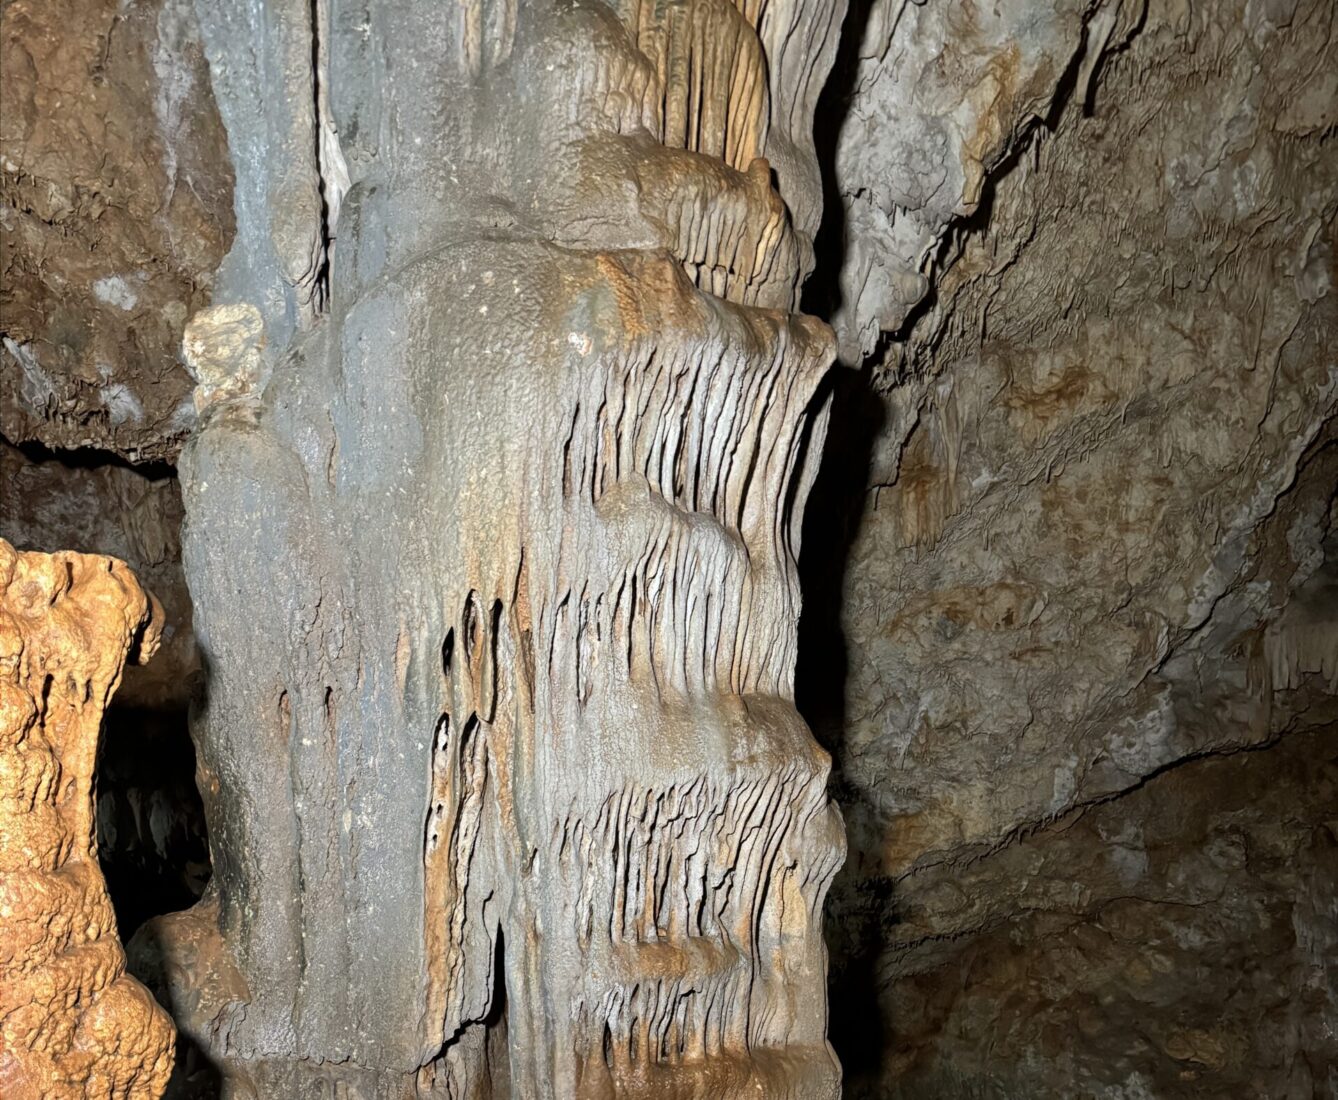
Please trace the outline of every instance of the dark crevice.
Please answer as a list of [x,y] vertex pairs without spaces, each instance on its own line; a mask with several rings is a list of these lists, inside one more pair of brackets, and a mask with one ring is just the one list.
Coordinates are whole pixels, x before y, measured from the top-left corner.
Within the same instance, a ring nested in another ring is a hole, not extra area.
[[322,51],[322,0],[310,0],[311,79],[314,144],[313,152],[317,169],[319,195],[321,204],[319,225],[320,247],[320,260],[313,287],[313,307],[317,314],[327,312],[330,299],[330,276],[333,242],[332,213],[322,144],[325,122],[322,100],[327,77]]
[[[1015,135],[999,161],[985,172],[977,205],[968,213],[954,218],[943,230],[924,270],[928,280],[926,293],[910,308],[898,329],[881,333],[872,360],[877,363],[882,361],[891,345],[909,343],[916,328],[939,305],[938,286],[942,276],[962,254],[967,241],[973,237],[982,237],[989,231],[999,186],[1046,135],[1054,133],[1065,110],[1075,93],[1088,47],[1087,28],[1085,23],[1081,43],[1061,75],[1045,117],[1035,117]],[[922,351],[932,354],[938,345],[939,333],[931,333]]]
[[[19,451],[27,460],[35,464],[54,462],[71,469],[91,470],[109,466],[133,470],[137,474],[150,481],[160,481],[177,477],[176,469],[172,464],[159,460],[137,462],[111,451],[88,447],[65,449],[55,449],[36,441],[14,442],[0,432],[0,445],[8,445]],[[5,514],[0,511],[0,519]]]
[[802,288],[801,311],[829,321],[841,305],[840,274],[845,258],[845,208],[836,175],[837,152],[841,131],[850,108],[858,73],[859,49],[873,6],[873,0],[851,0],[841,30],[836,59],[817,102],[814,128],[815,152],[821,176],[823,195],[822,217],[814,241],[814,270]]
[[[813,405],[830,400],[828,432],[817,475],[804,510],[798,571],[802,598],[795,686],[796,706],[832,759],[832,794],[839,804],[845,802],[846,786],[840,769],[847,758],[845,696],[849,658],[841,616],[848,559],[864,515],[865,487],[869,481],[874,445],[886,419],[885,407],[873,387],[872,363],[836,366],[828,375]],[[823,217],[815,241],[815,269],[803,289],[802,309],[829,321],[841,304],[840,274],[846,254],[845,210],[835,173],[838,142],[855,87],[861,42],[873,7],[872,0],[853,0],[843,25],[834,66],[817,106],[815,136],[824,194]],[[878,1071],[886,1030],[874,965],[884,947],[875,921],[853,930],[858,949],[856,958],[833,954],[829,980],[829,1037],[848,1077]]]
[[[872,388],[870,372],[837,367],[828,375],[831,403],[828,437],[817,476],[804,513],[799,571],[802,596],[795,689],[796,706],[832,759],[832,793],[838,804],[850,804],[842,767],[849,757],[844,742],[847,728],[845,696],[849,659],[841,612],[850,551],[864,517],[864,487],[868,482],[874,443],[885,422],[884,406]],[[885,1030],[873,963],[883,947],[872,926],[856,933],[861,952],[857,958],[834,957],[829,977],[829,1036],[847,1073],[881,1051]]]
[[149,918],[191,907],[200,897],[211,875],[207,829],[201,797],[195,781],[196,759],[184,709],[149,709],[111,706],[105,718],[96,779],[99,859],[116,916],[120,936],[125,941]]
[[[804,606],[798,629],[797,706],[833,760],[832,793],[838,804],[851,805],[858,797],[841,772],[847,758],[845,693],[849,659],[841,618],[848,558],[863,520],[875,442],[885,427],[886,411],[874,385],[874,374],[895,344],[904,344],[938,303],[936,283],[970,236],[986,233],[991,221],[998,186],[1047,131],[1053,131],[1074,94],[1087,47],[1085,40],[1065,69],[1046,115],[1017,134],[1002,159],[987,173],[976,208],[947,226],[927,267],[928,289],[897,330],[880,332],[874,351],[859,364],[836,368],[828,378],[832,403],[828,441],[804,517],[800,578]],[[896,884],[863,882],[859,900],[844,895],[845,871],[834,887],[841,915],[828,908],[827,919],[841,921],[841,936],[826,935],[828,943],[844,943],[847,949],[833,952],[829,984],[829,1035],[844,1068],[848,1086],[881,1079],[889,1022],[885,1019],[876,964],[888,946],[888,931],[896,921]],[[815,243],[815,268],[803,291],[803,309],[830,321],[842,304],[840,274],[846,259],[845,207],[836,174],[837,146],[857,82],[860,46],[873,8],[872,0],[854,0],[847,14],[834,68],[818,103],[815,131],[824,192],[824,215]]]

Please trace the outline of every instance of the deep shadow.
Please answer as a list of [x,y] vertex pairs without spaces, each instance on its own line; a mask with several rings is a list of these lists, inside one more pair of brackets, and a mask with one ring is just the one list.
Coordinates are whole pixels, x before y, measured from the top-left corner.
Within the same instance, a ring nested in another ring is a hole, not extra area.
[[[832,757],[831,793],[841,807],[850,807],[859,794],[845,782],[842,767],[847,758],[845,689],[850,661],[841,619],[847,562],[863,516],[873,445],[885,422],[884,406],[872,387],[870,370],[836,367],[827,378],[831,393],[830,427],[819,471],[805,511],[799,568],[803,607],[798,629],[796,704],[820,743]],[[879,1006],[876,965],[883,948],[880,914],[887,899],[860,898],[858,907],[840,903],[827,906],[825,937],[830,951],[828,1031],[847,1078],[876,1070],[888,1029]],[[845,870],[837,876],[833,901],[842,896]]]
[[[126,842],[109,846],[110,852],[99,857],[132,865],[113,891],[111,875],[106,875],[127,955],[127,972],[144,984],[173,1019],[176,1035],[174,1067],[162,1100],[222,1100],[225,1077],[222,1065],[182,1029],[182,1022],[192,1018],[198,1005],[183,1003],[181,974],[172,981],[168,970],[182,953],[182,942],[166,943],[164,922],[153,919],[193,908],[201,899],[214,875],[204,803],[197,783],[195,743],[191,728],[208,701],[209,661],[201,651],[199,668],[190,681],[190,706],[163,712],[156,720],[151,712],[126,707],[124,751],[139,758],[124,778],[138,781],[182,818],[163,852],[135,855],[135,846]],[[113,705],[101,745],[115,744],[110,721],[116,710]],[[141,759],[163,749],[167,760],[155,765]],[[195,864],[177,862],[171,853],[186,853]],[[106,791],[100,788],[98,813],[101,820]],[[109,763],[106,755],[99,761],[99,780]],[[138,918],[138,926],[125,924],[122,907],[130,919]],[[164,739],[159,745],[153,739],[156,734]]]
[[[841,741],[845,725],[844,696],[847,661],[840,614],[846,562],[863,513],[874,440],[886,420],[882,403],[872,386],[872,363],[868,361],[856,368],[838,363],[824,382],[831,405],[829,427],[818,473],[804,511],[799,569],[803,608],[798,628],[796,704],[824,748],[832,754],[834,787],[840,791]],[[836,153],[858,74],[859,48],[874,0],[852,0],[842,27],[836,57],[815,111],[814,137],[823,188],[823,215],[814,243],[814,269],[803,288],[801,309],[805,312],[829,321],[841,303],[840,275],[846,254],[846,219],[836,174]]]
[[[842,626],[843,598],[851,551],[864,519],[874,446],[885,425],[886,410],[872,380],[891,343],[904,343],[938,303],[936,275],[952,263],[965,238],[986,233],[992,221],[999,184],[1046,133],[1054,131],[1076,90],[1087,43],[1085,38],[1059,79],[1049,111],[1024,130],[986,175],[978,204],[970,214],[955,218],[945,230],[930,264],[928,291],[907,314],[897,332],[882,332],[875,350],[859,365],[840,366],[831,374],[831,425],[817,480],[805,513],[799,574],[804,606],[799,626],[795,701],[820,743],[833,757],[831,794],[852,820],[858,818],[861,794],[842,771],[850,759],[845,701],[850,658]],[[846,868],[838,875],[823,918],[830,960],[828,1036],[841,1060],[847,1095],[867,1095],[883,1081],[896,1021],[888,1019],[879,995],[886,985],[879,977],[892,929],[899,919],[895,882],[860,874],[861,846],[877,846],[877,839],[854,835]],[[843,303],[839,277],[846,257],[848,227],[835,170],[838,145],[856,87],[860,45],[871,14],[872,0],[853,0],[842,30],[836,62],[820,99],[815,118],[815,142],[823,181],[824,213],[815,242],[815,268],[802,296],[803,310],[829,320]],[[922,339],[922,353],[934,354],[938,333]]]
[[158,915],[188,908],[199,899],[210,876],[210,858],[202,803],[195,779],[195,752],[188,729],[186,709],[155,709],[113,706],[106,712],[97,773],[98,855],[123,941],[128,940],[144,921]]
[[[173,993],[174,984],[167,977],[168,958],[174,953],[162,943],[160,922],[151,922],[144,925],[128,948],[130,972],[148,988],[158,1002],[175,1021],[189,1017],[192,1006],[179,1003]],[[218,1100],[222,1095],[224,1077],[221,1066],[203,1049],[181,1030],[178,1024],[176,1036],[176,1058],[163,1100]]]
[[[877,352],[858,367],[837,365],[826,380],[831,403],[829,429],[817,477],[804,513],[799,571],[803,608],[798,628],[796,703],[820,744],[832,755],[832,795],[840,806],[849,808],[858,795],[846,782],[841,768],[847,759],[845,702],[849,660],[841,616],[848,559],[863,519],[874,445],[886,421],[885,406],[872,384]],[[825,938],[830,951],[828,1035],[841,1061],[846,1082],[878,1076],[888,1027],[881,1008],[876,973],[885,942],[881,933],[891,897],[853,896],[843,889],[848,871],[839,874],[825,915]],[[846,215],[835,173],[837,148],[855,88],[861,42],[872,10],[872,0],[852,0],[842,30],[836,59],[817,106],[814,141],[823,182],[823,217],[815,241],[815,270],[803,289],[802,309],[829,321],[842,303],[840,276],[846,253]]]
[[133,470],[141,476],[151,481],[158,481],[176,476],[176,469],[170,463],[159,460],[133,462],[114,452],[87,447],[54,450],[37,441],[14,442],[0,433],[0,442],[13,447],[32,463],[56,462],[69,468],[78,469],[95,469],[108,466],[114,466]]
[[841,304],[840,274],[845,256],[846,218],[835,170],[840,134],[849,111],[858,71],[859,46],[871,13],[873,0],[851,0],[841,31],[835,62],[818,99],[814,121],[815,152],[821,175],[823,194],[822,218],[814,242],[814,270],[802,288],[801,311],[829,321]]
[[838,795],[843,786],[841,771],[845,719],[845,685],[848,669],[847,649],[841,620],[842,600],[847,561],[863,517],[874,443],[886,420],[885,410],[866,370],[834,367],[824,384],[830,393],[830,423],[818,473],[804,512],[799,573],[803,603],[798,628],[798,655],[795,692],[797,706],[822,746],[833,755],[833,782]]

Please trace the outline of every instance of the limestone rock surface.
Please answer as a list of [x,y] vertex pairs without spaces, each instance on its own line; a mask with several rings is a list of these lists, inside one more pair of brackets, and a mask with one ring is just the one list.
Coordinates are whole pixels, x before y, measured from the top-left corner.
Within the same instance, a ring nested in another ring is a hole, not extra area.
[[172,466],[107,461],[106,455],[52,451],[30,445],[22,449],[0,441],[0,534],[18,550],[50,552],[62,547],[79,553],[111,556],[125,562],[139,582],[158,599],[163,609],[158,650],[151,662],[127,665],[115,698],[115,707],[165,711],[184,710],[189,701],[192,681],[199,671],[199,659],[193,636],[190,597],[181,565],[180,532],[183,514],[179,484]]
[[0,973],[0,1092],[15,1100],[122,1097],[147,1100],[161,1096],[172,1068],[174,1034],[169,1018],[139,983],[125,973],[125,957],[95,855],[93,779],[102,716],[128,657],[145,660],[157,649],[159,609],[120,561],[76,554],[19,553],[0,540]]
[[148,664],[128,664],[104,722],[97,781],[99,859],[124,937],[130,937],[143,918],[187,906],[199,896],[208,873],[208,855],[186,715],[192,694],[200,687],[201,670],[193,633],[190,598],[180,560],[181,497],[174,470],[164,464],[132,466],[100,454],[49,451],[31,444],[21,448],[0,442],[0,534],[19,550],[49,550],[59,547],[85,554],[107,555],[123,560],[143,586],[158,598],[163,608],[158,651]]
[[[795,310],[819,223],[821,193],[811,134],[813,106],[836,47],[838,3],[470,3],[454,9],[396,0],[369,8],[267,2],[269,20],[227,40],[205,28],[212,66],[241,73],[258,57],[279,88],[313,91],[269,104],[272,133],[337,134],[337,146],[271,143],[265,165],[239,165],[238,193],[276,186],[265,227],[298,310],[290,328],[262,297],[215,305],[188,324],[185,352],[199,381],[200,424],[181,455],[184,560],[208,690],[193,720],[215,875],[196,909],[146,925],[134,948],[190,1038],[237,1096],[343,1095],[368,1098],[836,1097],[840,1070],[827,1041],[821,904],[845,849],[840,819],[826,792],[829,763],[794,707],[800,523],[824,437],[831,331]],[[257,289],[271,274],[246,225],[225,265],[250,262]]]
[[[857,0],[536,1],[138,0],[61,5],[9,0],[0,45],[0,433],[82,455],[0,448],[1,533],[29,547],[67,546],[123,556],[168,607],[163,654],[123,687],[137,731],[183,709],[192,684],[216,880],[199,906],[145,928],[131,953],[186,1033],[178,1095],[401,1097],[833,1095],[839,1054],[845,1095],[940,1100],[1338,1095],[1333,762],[1338,674],[1337,57],[1332,4],[1299,0]],[[171,790],[117,778],[102,833],[161,864],[199,847]],[[803,715],[829,754],[850,848],[826,907],[832,1017],[825,1022],[818,910],[844,846]]]
[[[833,618],[811,635],[845,667],[817,658],[806,709],[835,758],[853,854],[834,890],[828,934],[848,1013],[833,1020],[852,1096],[1323,1095],[1335,1088],[1336,937],[1327,882],[1331,820],[1322,777],[1300,781],[1305,753],[1323,774],[1334,652],[1332,454],[1338,300],[1333,289],[1338,166],[1332,139],[1338,47],[1329,6],[1284,3],[995,5],[989,9],[930,3],[872,5],[862,48],[846,58],[849,119],[835,167],[853,243],[837,328],[869,367],[834,417],[834,471],[846,470],[853,520],[827,569]],[[933,101],[944,137],[930,163],[902,153],[915,143],[878,137],[916,124],[893,105]],[[1293,819],[1270,821],[1269,778],[1296,783]],[[875,285],[908,270],[925,277],[911,298],[880,300]],[[1254,854],[1271,842],[1290,853],[1285,874]],[[1275,1030],[1264,1005],[1287,1002],[1288,1025]]]
[[178,361],[183,324],[210,299],[217,270],[234,237],[233,170],[227,140],[214,98],[194,6],[189,0],[93,0],[77,3],[12,0],[4,5],[0,30],[0,432],[12,443],[33,441],[55,448],[97,448],[137,462],[173,458],[194,421],[190,379]]

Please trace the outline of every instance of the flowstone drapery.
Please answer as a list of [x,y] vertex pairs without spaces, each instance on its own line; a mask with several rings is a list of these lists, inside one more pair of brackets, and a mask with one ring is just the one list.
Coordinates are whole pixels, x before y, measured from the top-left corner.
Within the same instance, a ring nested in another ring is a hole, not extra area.
[[0,1094],[8,1100],[77,1100],[106,1097],[146,1100],[160,1096],[172,1067],[173,1030],[167,1016],[138,982],[125,974],[125,957],[96,855],[93,780],[102,716],[131,653],[144,661],[157,649],[162,612],[120,561],[91,555],[20,553],[0,539]]
[[146,932],[180,1024],[222,1070],[228,1095],[386,1097],[837,1096],[840,1071],[826,1041],[822,899],[845,850],[840,822],[825,793],[828,765],[793,706],[799,521],[826,430],[821,381],[833,350],[825,325],[790,313],[810,261],[821,196],[809,129],[842,11],[837,3],[571,3],[430,5],[317,6],[311,170],[323,180],[323,223],[304,238],[280,204],[272,243],[314,261],[283,264],[304,330],[287,350],[263,344],[283,330],[262,298],[197,314],[185,336],[203,422],[180,460],[187,517],[183,546],[208,684],[195,724],[216,876],[203,904]]

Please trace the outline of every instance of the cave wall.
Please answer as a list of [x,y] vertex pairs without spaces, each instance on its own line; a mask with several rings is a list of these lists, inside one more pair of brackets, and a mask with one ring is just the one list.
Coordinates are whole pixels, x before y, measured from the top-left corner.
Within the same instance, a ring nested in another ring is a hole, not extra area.
[[0,9],[0,533],[21,550],[66,550],[114,556],[126,562],[165,607],[160,655],[150,665],[130,667],[106,714],[97,788],[99,852],[122,932],[128,936],[146,917],[191,903],[208,877],[208,856],[185,715],[199,668],[180,553],[181,500],[173,463],[195,420],[191,380],[179,352],[185,323],[214,294],[220,264],[234,241],[236,222],[233,163],[194,6],[181,0],[48,4],[15,0]]
[[215,102],[194,8],[187,0],[142,0],[51,4],[38,0],[11,0],[0,17],[0,62],[4,107],[0,115],[0,352],[0,433],[13,444],[33,442],[56,448],[96,448],[136,462],[170,460],[194,423],[190,378],[179,361],[180,338],[188,316],[209,301],[217,270],[234,237],[233,171],[227,137]]
[[864,374],[847,382],[846,425],[825,484],[851,483],[848,526],[807,569],[842,571],[829,585],[841,612],[810,627],[815,647],[842,653],[844,691],[829,688],[841,671],[831,660],[810,673],[809,712],[835,759],[852,852],[829,907],[834,986],[851,994],[834,1026],[851,1096],[1326,1095],[1338,1086],[1332,848],[1333,535],[1334,267],[1338,43],[1327,4],[1137,4],[873,4],[844,65],[835,169],[846,237],[834,320],[849,362],[866,355]]

